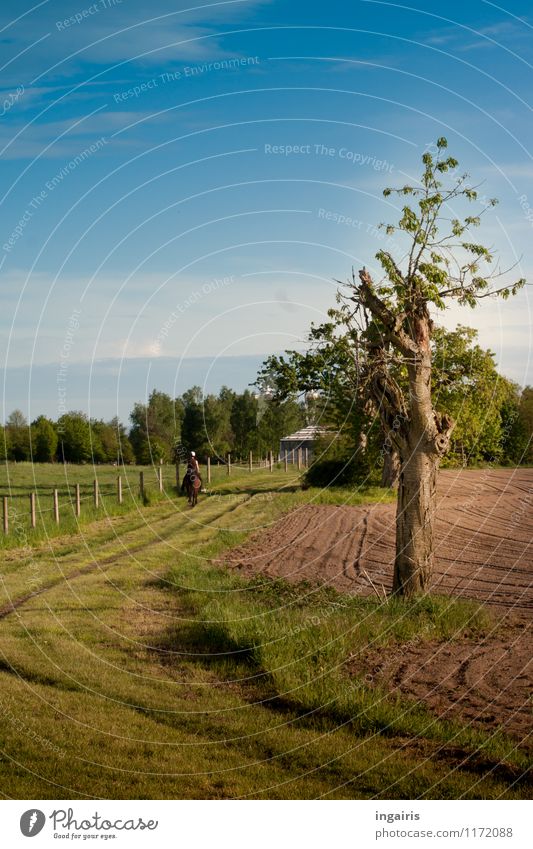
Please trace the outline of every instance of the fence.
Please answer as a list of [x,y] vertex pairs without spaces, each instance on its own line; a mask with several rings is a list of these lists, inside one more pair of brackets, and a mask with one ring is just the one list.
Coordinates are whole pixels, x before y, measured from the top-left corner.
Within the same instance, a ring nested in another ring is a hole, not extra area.
[[[250,472],[268,469],[273,473],[275,466],[283,468],[287,473],[290,465],[300,470],[307,467],[309,453],[305,448],[292,452],[292,457],[276,455],[271,451],[255,460],[251,451],[246,462],[234,462],[230,453],[224,459],[207,457],[205,468],[206,482],[211,483],[213,469],[226,467],[227,477],[236,471],[242,472],[246,470]],[[33,490],[26,495],[2,496],[3,530],[4,534],[10,533],[10,501],[28,498],[28,514],[30,527],[35,530],[38,518],[50,513],[55,524],[60,524],[62,513],[66,507],[60,505],[59,488],[53,488],[50,497]],[[68,506],[78,520],[81,516],[84,502],[90,501],[94,509],[98,510],[102,505],[102,495],[99,480],[95,478],[91,481],[87,481],[83,484],[90,488],[90,495],[82,497],[80,483],[73,484],[68,489]],[[115,484],[112,485],[115,492],[116,503],[121,506],[124,502],[124,476],[117,475]],[[145,501],[147,493],[145,472],[140,470],[137,491],[141,502]],[[159,493],[165,493],[163,473],[163,467],[155,467],[155,476],[156,488]],[[182,480],[180,472],[180,462],[175,464],[175,488],[180,489]],[[43,506],[47,498],[52,498],[50,507]],[[110,493],[106,492],[105,499],[109,499]],[[128,481],[129,492],[136,491],[131,489]]]

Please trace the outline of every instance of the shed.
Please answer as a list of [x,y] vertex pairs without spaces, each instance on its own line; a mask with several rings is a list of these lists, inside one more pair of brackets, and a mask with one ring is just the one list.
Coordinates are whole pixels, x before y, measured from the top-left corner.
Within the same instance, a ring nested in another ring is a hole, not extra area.
[[317,438],[327,432],[326,428],[314,425],[310,425],[280,439],[280,458],[283,462],[286,456],[288,463],[297,463],[297,451],[301,448],[304,455],[304,461],[307,465],[311,463],[313,456],[314,445]]

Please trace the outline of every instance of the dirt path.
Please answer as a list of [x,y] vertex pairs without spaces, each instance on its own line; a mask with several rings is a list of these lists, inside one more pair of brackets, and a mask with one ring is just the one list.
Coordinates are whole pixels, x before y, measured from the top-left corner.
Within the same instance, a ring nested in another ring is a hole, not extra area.
[[[436,561],[432,592],[475,599],[493,607],[499,625],[480,642],[467,637],[454,641],[439,642],[417,641],[384,651],[366,651],[347,662],[347,673],[426,704],[438,718],[459,720],[475,728],[500,729],[520,741],[521,746],[532,746],[533,715],[533,555],[533,469],[516,470],[445,471],[440,474]],[[292,581],[311,581],[353,594],[373,594],[373,586],[391,590],[394,549],[394,504],[365,507],[309,505],[292,512],[267,531],[255,535],[248,543],[231,551],[225,562],[247,574],[260,572]]]

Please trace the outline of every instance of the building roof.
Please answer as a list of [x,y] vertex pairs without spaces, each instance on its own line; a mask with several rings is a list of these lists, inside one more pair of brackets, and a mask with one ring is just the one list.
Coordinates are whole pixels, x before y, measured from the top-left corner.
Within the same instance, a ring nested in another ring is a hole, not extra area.
[[312,441],[321,435],[327,432],[327,429],[323,427],[312,425],[314,426],[308,426],[289,435],[281,438],[281,442],[286,440],[303,442],[301,441]]

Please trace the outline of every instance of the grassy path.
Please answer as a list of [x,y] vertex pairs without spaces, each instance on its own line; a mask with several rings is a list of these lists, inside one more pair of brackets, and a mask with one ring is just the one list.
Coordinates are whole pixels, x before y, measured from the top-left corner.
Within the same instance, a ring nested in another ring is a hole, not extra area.
[[[316,798],[368,798],[395,794],[402,798],[476,796],[513,798],[528,795],[522,756],[507,746],[505,758],[497,759],[498,748],[464,750],[464,741],[454,746],[437,733],[419,734],[421,718],[412,721],[417,734],[350,721],[339,703],[324,709],[332,693],[323,688],[319,710],[309,679],[311,632],[293,628],[313,611],[319,614],[320,628],[331,628],[346,616],[375,630],[378,614],[372,605],[327,618],[334,597],[268,583],[246,582],[209,564],[210,557],[295,504],[314,498],[313,492],[267,495],[277,476],[256,475],[252,491],[246,478],[220,484],[218,496],[204,499],[194,511],[183,510],[183,502],[156,505],[144,511],[87,526],[79,536],[54,540],[49,546],[11,551],[2,571],[0,646],[1,779],[3,795],[16,798]],[[271,656],[277,637],[282,635],[285,655]],[[387,627],[398,630],[397,618],[390,612]],[[350,690],[346,698],[357,707],[359,696]],[[296,697],[283,676],[289,669]]]

